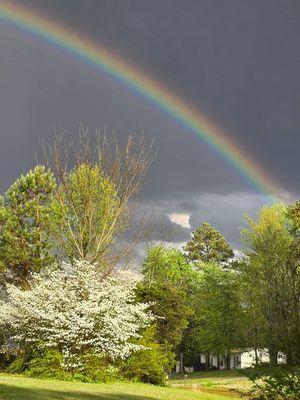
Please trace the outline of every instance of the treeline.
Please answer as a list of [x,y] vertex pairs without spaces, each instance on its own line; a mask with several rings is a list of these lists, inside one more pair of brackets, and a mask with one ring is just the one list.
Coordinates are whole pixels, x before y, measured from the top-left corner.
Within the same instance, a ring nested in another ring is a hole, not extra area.
[[179,353],[183,353],[185,365],[200,368],[200,354],[206,354],[206,369],[210,368],[210,355],[218,356],[226,359],[227,369],[230,365],[230,355],[233,350],[251,348],[255,350],[256,362],[259,362],[258,349],[268,349],[272,366],[276,365],[278,352],[286,354],[288,365],[299,365],[300,361],[300,201],[287,207],[282,204],[262,207],[256,220],[247,218],[247,226],[241,232],[245,250],[242,257],[235,259],[233,251],[220,233],[207,223],[203,223],[193,234],[192,238],[182,251],[161,246],[150,249],[143,266],[143,282],[140,286],[142,299],[152,302],[154,314],[164,318],[157,320],[159,340],[175,349],[179,361]]
[[[132,379],[164,385],[166,374],[173,370],[175,359],[183,353],[185,364],[199,368],[199,354],[224,356],[228,359],[233,349],[249,347],[269,349],[272,365],[276,364],[278,351],[285,353],[289,364],[300,364],[300,277],[299,272],[300,250],[300,202],[289,206],[279,205],[264,207],[256,220],[247,219],[248,226],[242,232],[245,249],[243,258],[235,259],[233,251],[220,233],[206,222],[200,226],[182,251],[161,245],[150,248],[138,275],[129,269],[124,271],[119,267],[127,263],[127,255],[142,236],[138,235],[127,246],[120,246],[120,236],[131,227],[132,200],[138,192],[152,161],[152,149],[144,140],[131,137],[122,145],[113,137],[100,137],[91,143],[86,132],[82,130],[78,146],[74,146],[57,139],[53,146],[44,148],[45,165],[38,165],[15,182],[0,199],[0,315],[1,369],[29,375],[98,382],[119,379]],[[208,369],[210,357],[206,357]]]

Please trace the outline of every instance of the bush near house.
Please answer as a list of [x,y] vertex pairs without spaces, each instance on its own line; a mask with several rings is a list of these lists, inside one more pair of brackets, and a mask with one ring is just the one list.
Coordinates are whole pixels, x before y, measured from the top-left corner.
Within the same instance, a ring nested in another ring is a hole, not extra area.
[[248,371],[248,376],[254,385],[249,394],[251,400],[300,400],[300,370],[287,368],[283,367],[271,368],[267,366],[261,366]]

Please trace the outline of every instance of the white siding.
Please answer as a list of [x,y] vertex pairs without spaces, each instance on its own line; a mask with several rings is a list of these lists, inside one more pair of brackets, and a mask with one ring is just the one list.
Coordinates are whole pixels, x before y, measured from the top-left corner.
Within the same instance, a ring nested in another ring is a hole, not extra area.
[[203,354],[201,354],[200,357],[200,362],[203,364],[205,364],[206,360],[206,356]]
[[[235,351],[230,357],[230,369],[240,369],[252,367],[255,363],[255,349],[249,349],[242,351]],[[269,363],[269,354],[267,349],[260,349],[256,352],[258,352],[258,359],[259,363]],[[286,364],[286,357],[281,351],[278,355],[278,364]],[[218,367],[218,361],[217,356],[210,356],[210,363],[212,367]],[[220,369],[226,369],[226,359],[224,358],[222,363],[222,359],[220,359],[221,362]],[[205,354],[200,354],[201,363],[205,364],[206,360]]]
[[[252,367],[255,363],[255,350],[253,349],[246,351],[241,354],[241,368],[247,368]],[[258,359],[260,363],[265,363],[269,362],[269,356],[268,352],[264,349],[260,350],[258,350]]]

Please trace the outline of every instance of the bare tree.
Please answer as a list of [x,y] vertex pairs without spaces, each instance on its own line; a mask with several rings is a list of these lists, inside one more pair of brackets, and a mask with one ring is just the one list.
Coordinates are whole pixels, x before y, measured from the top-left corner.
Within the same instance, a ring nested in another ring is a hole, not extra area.
[[58,188],[54,195],[53,204],[53,216],[52,221],[49,225],[49,234],[60,256],[72,259],[83,259],[106,266],[109,270],[127,253],[131,250],[140,237],[140,233],[126,246],[118,250],[115,244],[118,236],[130,227],[130,218],[135,198],[154,159],[153,144],[146,141],[144,137],[129,135],[122,145],[115,134],[110,134],[97,132],[92,137],[86,128],[80,126],[78,139],[75,143],[68,140],[62,131],[55,132],[55,139],[52,145],[42,143],[42,151],[47,164],[55,174],[58,184]]

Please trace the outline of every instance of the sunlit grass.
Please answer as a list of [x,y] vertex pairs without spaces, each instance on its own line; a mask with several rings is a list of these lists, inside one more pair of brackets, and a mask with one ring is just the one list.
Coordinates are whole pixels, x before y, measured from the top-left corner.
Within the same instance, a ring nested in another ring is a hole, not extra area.
[[0,374],[0,399],[3,400],[224,400],[229,398],[221,395],[204,393],[196,391],[190,391],[183,388],[166,388],[137,383],[94,384],[88,384],[76,382],[66,382],[47,380],[33,379],[20,376],[4,374]]
[[186,386],[196,388],[217,388],[234,389],[243,391],[250,387],[251,383],[247,377],[243,375],[240,371],[234,370],[230,370],[226,371],[205,371],[201,372],[187,373],[185,378],[181,376],[175,376],[171,379],[170,384],[176,387],[181,386]]

